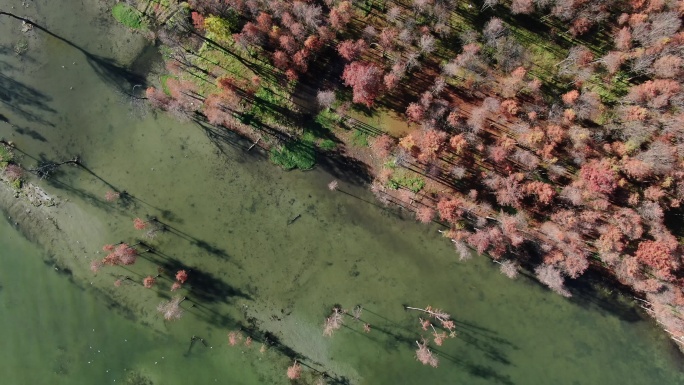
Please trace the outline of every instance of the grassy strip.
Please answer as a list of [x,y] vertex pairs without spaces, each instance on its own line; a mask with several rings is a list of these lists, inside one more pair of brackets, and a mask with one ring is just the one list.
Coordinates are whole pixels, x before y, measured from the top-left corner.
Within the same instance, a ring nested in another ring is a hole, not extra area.
[[12,152],[8,150],[5,146],[0,144],[0,169],[4,169],[14,158],[14,156]]
[[141,29],[145,27],[145,24],[143,18],[143,14],[136,9],[124,3],[117,3],[112,9],[112,14],[115,19],[122,24],[130,28],[135,29]]
[[303,139],[301,140],[294,140],[278,148],[273,148],[270,154],[270,158],[272,162],[283,167],[284,169],[289,170],[297,168],[303,170],[307,170],[313,168],[315,161],[315,151],[313,142]]
[[391,188],[396,190],[403,187],[415,193],[419,192],[424,188],[426,183],[423,177],[422,178],[419,174],[402,169],[394,173],[387,183],[387,187]]

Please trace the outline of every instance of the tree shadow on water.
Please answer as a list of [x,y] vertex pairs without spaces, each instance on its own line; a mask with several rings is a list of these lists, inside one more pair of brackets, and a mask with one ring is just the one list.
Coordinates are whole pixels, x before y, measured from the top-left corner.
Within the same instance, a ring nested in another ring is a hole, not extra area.
[[[209,124],[201,118],[196,116],[192,119],[200,128],[204,132],[207,137],[216,147],[221,154],[228,156],[229,154],[226,145],[242,151],[241,154],[249,158],[249,160],[263,160],[269,157],[258,147],[252,151],[250,149],[254,143],[239,134],[224,127],[214,126]],[[235,161],[240,163],[244,161],[238,156]]]
[[19,133],[18,134],[27,136],[35,140],[42,142],[47,142],[47,139],[37,131],[34,130],[29,128],[20,127],[13,124],[11,124],[15,132]]
[[194,268],[173,257],[156,250],[150,252],[163,258],[157,262],[163,270],[170,273],[182,270],[187,271],[190,278],[187,283],[191,286],[191,295],[190,300],[202,303],[232,303],[234,299],[239,298],[249,300],[253,299],[251,295],[233,286],[221,279],[206,271]]
[[569,280],[566,284],[573,296],[568,300],[584,308],[596,309],[600,312],[606,312],[616,316],[621,320],[628,322],[638,322],[644,319],[630,298],[625,297],[628,289],[623,286],[617,281],[611,284],[610,287],[621,287],[625,290],[615,289],[608,289],[609,284],[606,281],[606,276],[600,272],[589,269],[579,279],[573,280]]
[[[482,352],[487,361],[502,365],[509,366],[513,365],[504,352],[496,344],[503,345],[516,350],[519,348],[509,341],[499,336],[494,331],[474,325],[462,320],[453,319],[456,325],[457,335],[456,339],[460,340]],[[372,329],[387,335],[390,340],[385,343],[387,349],[396,349],[401,345],[405,346],[412,350],[416,349],[416,340],[420,340],[420,334],[418,330],[412,330],[395,321],[365,307],[363,311],[383,320],[384,324],[373,324]],[[504,385],[514,385],[513,381],[506,375],[499,373],[494,367],[473,362],[467,357],[458,357],[448,353],[440,348],[431,346],[430,349],[437,354],[443,361],[452,363],[465,369],[470,375],[482,378],[492,382]],[[359,334],[374,341],[379,342],[363,332]]]
[[[6,106],[9,110],[28,121],[54,127],[54,124],[42,117],[40,113],[46,113],[53,114],[58,112],[47,105],[53,99],[32,87],[2,73],[0,73],[0,103]],[[9,124],[9,120],[6,118],[2,120]]]
[[8,16],[31,25],[37,29],[59,40],[81,52],[86,58],[88,63],[98,76],[104,81],[118,87],[122,90],[130,90],[132,86],[137,84],[144,85],[145,81],[144,77],[118,64],[112,59],[93,54],[72,42],[54,33],[48,29],[28,19],[9,12],[0,11],[0,16]]
[[150,219],[160,224],[166,232],[173,234],[181,238],[186,240],[193,245],[210,254],[223,259],[231,259],[231,258],[227,251],[213,244],[193,236],[156,218],[152,218]]
[[372,181],[369,166],[363,162],[352,157],[344,154],[338,151],[329,151],[325,152],[317,149],[317,165],[336,178],[348,183],[360,186],[368,185]]

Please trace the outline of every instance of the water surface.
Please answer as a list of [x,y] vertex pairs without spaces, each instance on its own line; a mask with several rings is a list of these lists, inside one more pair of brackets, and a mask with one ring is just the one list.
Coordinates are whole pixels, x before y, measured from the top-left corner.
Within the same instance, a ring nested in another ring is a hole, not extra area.
[[[318,370],[355,384],[467,383],[472,384],[682,384],[681,359],[669,339],[627,301],[582,284],[571,301],[561,298],[524,276],[514,282],[502,276],[490,261],[481,257],[463,263],[433,226],[420,226],[406,213],[379,207],[356,177],[337,169],[287,173],[269,164],[260,153],[231,135],[207,136],[207,128],[152,112],[142,114],[125,94],[136,92],[155,56],[144,37],[111,23],[104,5],[67,1],[28,1],[29,7],[14,11],[30,17],[53,34],[37,30],[23,35],[19,22],[5,18],[0,25],[1,113],[9,123],[0,123],[0,135],[15,142],[23,165],[33,167],[40,159],[63,160],[79,154],[87,170],[65,166],[49,180],[34,181],[63,201],[57,208],[27,213],[12,205],[9,216],[37,246],[29,245],[6,222],[1,225],[0,295],[2,329],[6,337],[1,349],[3,374],[14,384],[123,382],[131,369],[156,384],[209,383],[253,384],[288,383],[284,371],[296,353],[307,366],[303,383],[313,383]],[[457,321],[458,336],[435,350],[442,361],[438,369],[424,367],[414,360],[415,341],[422,337],[417,314],[404,311],[402,304],[420,307],[430,305],[444,309]],[[131,267],[104,268],[96,276],[89,271],[90,261],[103,258],[102,244],[142,238],[132,225],[133,217],[155,216],[171,230],[148,242],[158,252],[145,254]],[[184,317],[174,323],[164,322],[154,309],[171,295],[172,274],[181,267],[190,271],[190,280],[179,293],[187,297]],[[373,328],[367,335],[352,318],[331,338],[322,337],[322,322],[336,303],[349,310],[359,303],[365,309],[361,318]],[[250,346],[227,346],[227,332],[252,326],[257,340]],[[103,201],[106,190],[127,190],[133,199],[111,203]],[[144,276],[162,274],[153,290],[139,285]],[[28,41],[28,51],[18,57],[12,50],[21,41]],[[260,353],[262,331],[273,333],[264,353]],[[325,187],[334,177],[340,180],[340,191],[330,192]],[[115,280],[129,276],[131,282],[115,288]],[[44,217],[53,218],[60,228],[45,224]],[[206,341],[190,345],[192,335]]]

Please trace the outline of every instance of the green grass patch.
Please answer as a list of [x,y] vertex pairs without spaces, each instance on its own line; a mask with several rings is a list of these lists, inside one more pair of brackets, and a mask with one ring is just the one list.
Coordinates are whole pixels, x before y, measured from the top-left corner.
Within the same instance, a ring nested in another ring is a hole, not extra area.
[[283,113],[290,109],[290,102],[286,95],[280,95],[274,92],[272,89],[261,86],[255,94],[255,100],[252,106],[251,113],[262,121],[265,122],[288,124],[287,117]]
[[337,145],[334,141],[329,139],[325,139],[320,142],[319,147],[324,150],[334,150],[337,146]]
[[161,87],[163,91],[167,96],[171,96],[170,90],[168,88],[167,81],[171,78],[175,78],[175,77],[171,75],[165,74],[160,77],[160,81]]
[[387,184],[388,187],[393,189],[406,188],[415,193],[420,192],[425,186],[425,180],[421,177],[414,173],[410,172],[410,173],[405,170],[400,170],[393,175],[390,179]]
[[354,146],[361,147],[368,147],[369,145],[369,134],[366,132],[361,130],[355,129],[352,136],[351,141]]
[[278,148],[273,148],[270,153],[270,158],[272,162],[283,167],[284,169],[289,170],[297,168],[303,170],[311,169],[315,164],[315,150],[312,142],[305,140],[294,140]]
[[605,82],[600,75],[596,74],[592,76],[589,82],[594,86],[592,90],[598,94],[602,102],[604,103],[613,105],[619,102],[629,91],[630,85],[628,81],[628,76],[624,71],[620,71],[611,78],[610,82]]
[[124,3],[117,3],[112,9],[112,14],[115,19],[122,24],[130,28],[137,29],[142,29],[145,25],[142,13],[136,9]]
[[314,119],[316,123],[317,123],[324,128],[329,131],[331,131],[341,122],[341,118],[338,114],[331,110],[326,109],[317,114]]
[[2,169],[6,168],[10,161],[11,162],[14,158],[14,154],[5,146],[1,144],[0,145],[0,168]]

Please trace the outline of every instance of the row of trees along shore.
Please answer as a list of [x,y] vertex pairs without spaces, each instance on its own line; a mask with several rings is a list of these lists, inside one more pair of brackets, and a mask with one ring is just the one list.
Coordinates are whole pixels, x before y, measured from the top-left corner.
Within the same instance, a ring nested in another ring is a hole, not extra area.
[[[162,42],[168,73],[158,86],[146,89],[150,104],[182,118],[204,119],[219,129],[230,129],[260,142],[276,162],[288,167],[310,167],[316,153],[352,154],[365,162],[374,179],[370,188],[382,202],[398,204],[414,211],[420,222],[437,221],[449,227],[441,233],[453,243],[461,259],[468,259],[472,250],[489,256],[512,278],[523,266],[557,294],[571,296],[563,281],[578,278],[591,267],[629,289],[680,346],[684,346],[684,270],[682,266],[682,201],[684,197],[684,96],[681,83],[684,61],[683,0],[530,0],[463,2],[445,0],[363,1],[337,1],[193,0],[186,3],[142,0],[131,3],[144,21],[145,34]],[[410,129],[399,133],[363,123],[363,115],[388,116],[401,115]]]

